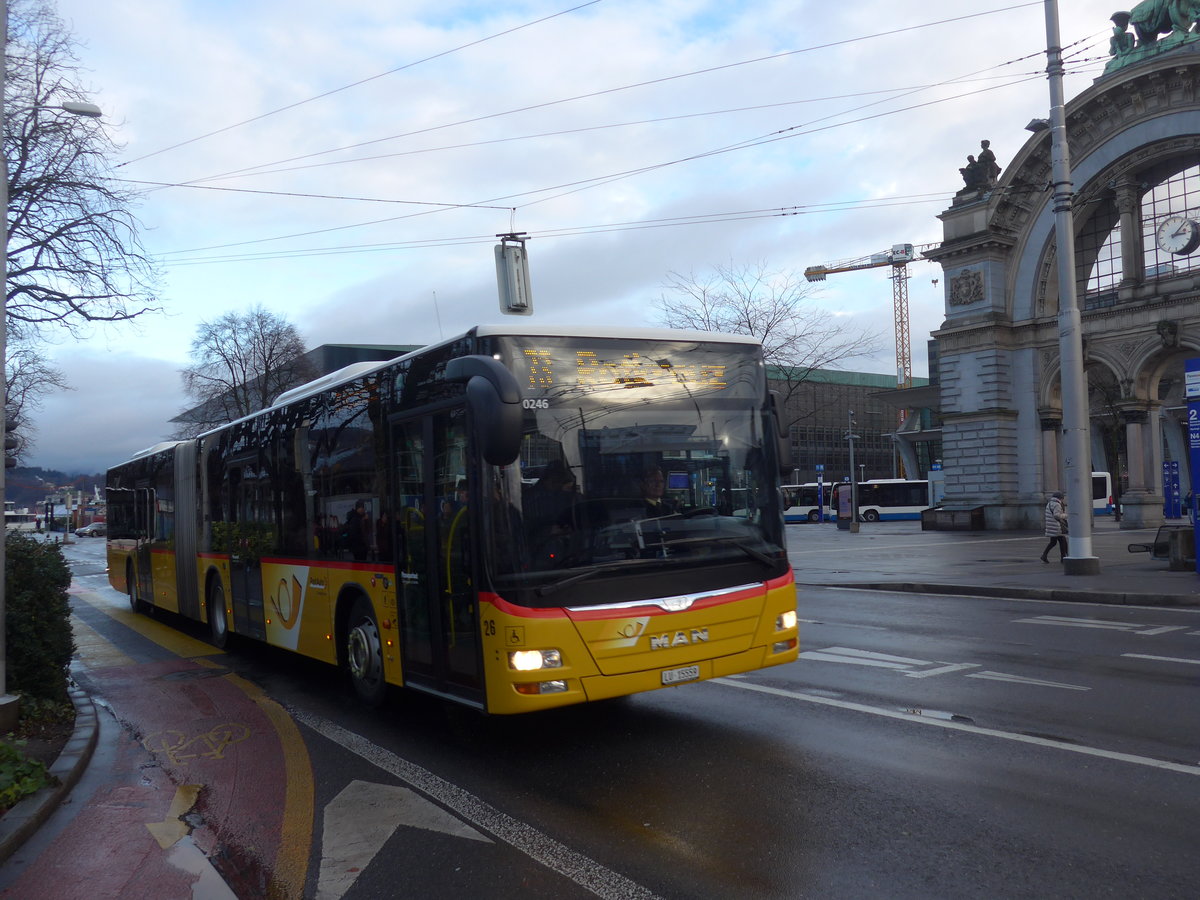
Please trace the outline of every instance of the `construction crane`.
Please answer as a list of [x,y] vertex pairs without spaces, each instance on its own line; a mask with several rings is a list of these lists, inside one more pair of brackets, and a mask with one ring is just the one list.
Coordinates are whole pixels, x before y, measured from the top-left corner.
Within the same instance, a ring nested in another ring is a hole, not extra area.
[[828,275],[845,272],[888,266],[892,267],[896,350],[897,384],[899,388],[912,387],[912,362],[910,341],[907,264],[920,259],[918,254],[941,245],[936,243],[917,245],[906,243],[894,245],[890,250],[872,254],[868,256],[809,267],[803,272],[809,282],[824,281]]

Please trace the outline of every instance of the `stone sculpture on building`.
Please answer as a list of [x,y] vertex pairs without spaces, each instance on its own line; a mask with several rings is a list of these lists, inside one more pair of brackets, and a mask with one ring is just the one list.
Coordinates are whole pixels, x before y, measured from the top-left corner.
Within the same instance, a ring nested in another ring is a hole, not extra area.
[[[1187,43],[1200,41],[1200,34],[1193,30],[1200,19],[1200,0],[1143,0],[1128,11],[1117,11],[1111,17],[1114,26],[1109,48],[1111,58],[1105,67],[1105,74]],[[1134,33],[1128,32],[1131,25]]]

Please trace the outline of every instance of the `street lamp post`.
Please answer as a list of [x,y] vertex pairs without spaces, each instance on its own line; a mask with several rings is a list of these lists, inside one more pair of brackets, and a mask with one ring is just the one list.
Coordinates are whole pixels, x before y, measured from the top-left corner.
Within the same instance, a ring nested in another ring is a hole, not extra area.
[[859,533],[858,510],[858,489],[857,480],[854,475],[855,469],[855,456],[854,441],[858,437],[854,432],[855,423],[853,418],[854,410],[848,410],[848,423],[847,438],[849,446],[849,479],[851,487],[851,495],[849,532],[854,533]]
[[1060,380],[1063,412],[1064,471],[1068,504],[1068,554],[1064,560],[1064,572],[1069,575],[1098,574],[1100,569],[1099,560],[1092,552],[1091,468],[1088,437],[1090,432],[1087,385],[1083,359],[1081,317],[1077,301],[1072,203],[1073,194],[1067,138],[1057,0],[1045,0],[1050,114],[1053,196],[1059,291]]
[[[6,614],[6,551],[7,523],[0,539],[0,733],[11,731],[15,726],[19,711],[17,698],[7,693]],[[7,158],[5,158],[3,175],[0,179],[0,213],[3,217],[2,236],[0,243],[0,363],[6,376],[6,319],[8,224],[7,220],[8,180]],[[91,102],[67,101],[48,109],[58,109],[71,114],[94,118],[101,116],[101,110]],[[4,444],[6,427],[4,412],[7,408],[6,379],[0,380],[0,448]],[[0,123],[4,117],[3,99],[6,79],[6,62],[0,58]],[[0,33],[7,39],[7,0],[0,0]],[[6,473],[4,466],[0,466],[0,502],[5,498]]]

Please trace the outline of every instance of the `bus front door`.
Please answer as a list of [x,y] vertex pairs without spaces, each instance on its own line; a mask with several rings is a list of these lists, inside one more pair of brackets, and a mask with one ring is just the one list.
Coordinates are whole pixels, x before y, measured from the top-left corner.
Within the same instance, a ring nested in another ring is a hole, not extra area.
[[483,699],[477,603],[471,576],[473,526],[467,501],[467,433],[464,407],[454,407],[393,423],[391,453],[396,561],[401,654],[404,679],[408,685],[481,703]]

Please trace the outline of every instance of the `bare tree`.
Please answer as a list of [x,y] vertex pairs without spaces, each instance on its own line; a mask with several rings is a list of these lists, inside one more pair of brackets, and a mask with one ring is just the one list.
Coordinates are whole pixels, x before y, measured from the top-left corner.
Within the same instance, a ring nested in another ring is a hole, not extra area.
[[6,420],[15,430],[5,436],[15,438],[16,447],[5,452],[9,458],[20,461],[33,445],[36,432],[32,414],[41,407],[42,398],[53,390],[69,390],[61,371],[50,365],[42,354],[32,345],[24,341],[11,342],[7,345],[5,398],[6,402]]
[[[837,319],[811,302],[818,289],[793,272],[769,272],[764,262],[739,266],[716,266],[705,275],[670,273],[664,287],[666,291],[657,301],[658,321],[667,327],[753,336],[761,342],[772,381],[783,387],[785,409],[793,409],[788,401],[816,370],[843,366],[849,361],[875,354],[882,346],[881,335],[864,330],[851,330],[840,325]],[[793,410],[790,425],[804,416]]]
[[295,326],[259,305],[244,314],[228,313],[214,321],[200,323],[190,353],[194,363],[181,371],[184,390],[197,405],[174,418],[181,425],[176,437],[192,436],[210,428],[242,417],[267,406],[282,392],[311,380],[316,374],[305,356],[306,348]]
[[46,0],[10,0],[4,93],[3,145],[8,167],[7,319],[9,335],[29,338],[46,325],[60,325],[77,334],[89,323],[126,321],[158,307],[155,299],[156,271],[139,244],[138,223],[131,213],[134,195],[105,174],[116,148],[100,120],[73,116],[60,109],[65,101],[85,101],[76,54],[77,43]]

